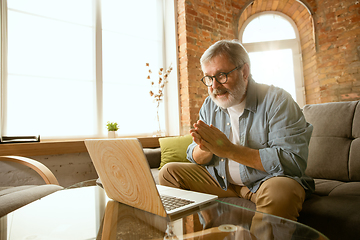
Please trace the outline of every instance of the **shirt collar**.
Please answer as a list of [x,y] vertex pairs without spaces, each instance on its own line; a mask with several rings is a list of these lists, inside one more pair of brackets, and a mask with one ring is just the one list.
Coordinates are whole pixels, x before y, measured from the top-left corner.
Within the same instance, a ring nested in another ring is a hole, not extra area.
[[250,110],[248,111],[256,112],[258,103],[256,88],[256,82],[253,80],[251,74],[248,78],[248,84],[246,96],[246,102],[245,109]]

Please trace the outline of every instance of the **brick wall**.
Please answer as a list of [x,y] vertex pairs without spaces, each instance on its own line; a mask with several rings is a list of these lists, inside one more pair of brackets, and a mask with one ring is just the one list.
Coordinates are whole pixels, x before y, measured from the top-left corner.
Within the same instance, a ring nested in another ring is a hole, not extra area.
[[207,94],[207,89],[200,81],[202,75],[199,60],[203,52],[213,43],[221,39],[234,39],[233,23],[234,17],[232,13],[232,7],[229,0],[217,1],[206,1],[178,0],[178,7],[179,62],[180,68],[180,93],[181,115],[181,133],[186,134],[193,123],[197,120],[199,110]]
[[316,32],[318,40],[317,62],[317,66],[320,96],[320,102],[345,101],[356,100],[360,100],[360,3],[356,0],[337,1],[333,0],[323,0],[318,2],[318,8],[316,12]]
[[191,126],[198,118],[198,112],[207,94],[207,88],[199,81],[202,76],[199,60],[203,52],[212,44],[221,39],[231,39],[238,38],[238,34],[241,27],[250,16],[257,13],[267,11],[276,11],[281,12],[293,19],[299,31],[302,51],[304,80],[307,104],[339,101],[360,100],[360,4],[358,0],[347,0],[343,1],[333,0],[310,0],[301,2],[294,0],[257,0],[253,1],[239,0],[178,0],[178,6],[179,63],[180,67],[180,85],[181,117],[182,134],[186,134]]

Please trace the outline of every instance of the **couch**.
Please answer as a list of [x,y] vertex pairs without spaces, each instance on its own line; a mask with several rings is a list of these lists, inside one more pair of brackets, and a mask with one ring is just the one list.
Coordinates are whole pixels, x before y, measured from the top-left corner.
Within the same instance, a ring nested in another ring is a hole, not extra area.
[[[315,192],[304,203],[298,221],[315,229],[321,232],[331,239],[360,239],[360,125],[360,101],[351,101],[349,102],[339,102],[309,105],[304,106],[303,110],[306,120],[312,124],[314,128],[309,147],[309,151],[308,166],[306,172],[307,175],[313,177],[315,181]],[[143,148],[149,162],[155,180],[158,184],[158,169],[161,163],[165,148],[154,148],[155,149]],[[255,209],[255,204],[247,200],[238,198],[221,199],[221,200],[245,207]],[[167,139],[175,138],[174,136]],[[161,147],[161,139],[159,139]]]

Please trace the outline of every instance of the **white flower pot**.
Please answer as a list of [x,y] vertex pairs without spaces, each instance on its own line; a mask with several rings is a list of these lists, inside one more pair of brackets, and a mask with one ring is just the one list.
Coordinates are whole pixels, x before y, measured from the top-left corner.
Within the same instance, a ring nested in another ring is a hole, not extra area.
[[115,131],[108,131],[108,138],[116,138],[117,136],[117,132]]

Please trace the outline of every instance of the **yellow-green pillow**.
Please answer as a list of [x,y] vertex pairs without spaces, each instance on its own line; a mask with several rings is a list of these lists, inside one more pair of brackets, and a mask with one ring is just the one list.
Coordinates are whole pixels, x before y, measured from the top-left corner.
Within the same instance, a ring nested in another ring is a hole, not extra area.
[[173,162],[189,162],[189,160],[187,160],[186,155],[187,148],[192,142],[192,136],[190,135],[186,135],[184,136],[183,136],[159,138],[159,140],[161,151],[161,161],[159,169],[161,169],[166,163]]

